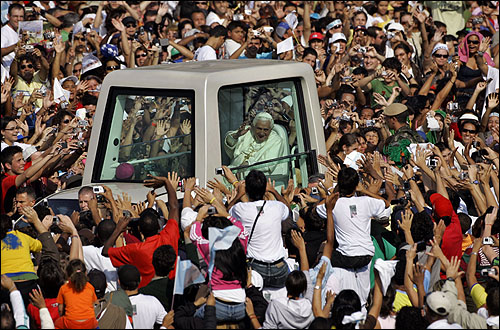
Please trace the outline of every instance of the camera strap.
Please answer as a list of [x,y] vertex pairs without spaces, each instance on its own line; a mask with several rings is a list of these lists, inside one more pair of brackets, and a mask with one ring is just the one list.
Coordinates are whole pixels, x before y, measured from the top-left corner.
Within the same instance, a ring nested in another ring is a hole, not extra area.
[[258,212],[253,224],[251,232],[249,238],[247,242],[247,248],[249,244],[253,235],[256,224],[262,212],[267,201],[268,200],[264,200],[264,202],[262,206]]

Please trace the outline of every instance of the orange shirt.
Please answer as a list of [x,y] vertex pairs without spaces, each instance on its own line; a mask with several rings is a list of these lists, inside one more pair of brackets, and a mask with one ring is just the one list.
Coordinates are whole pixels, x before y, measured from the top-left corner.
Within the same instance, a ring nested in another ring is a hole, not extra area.
[[462,240],[462,253],[464,253],[467,248],[473,244],[472,236],[470,234],[466,234],[468,235]]
[[65,315],[68,319],[75,320],[83,320],[93,318],[95,318],[94,308],[93,305],[97,298],[93,287],[88,281],[85,287],[81,292],[76,292],[69,283],[64,284],[60,289],[58,294],[57,301],[58,304],[64,304]]

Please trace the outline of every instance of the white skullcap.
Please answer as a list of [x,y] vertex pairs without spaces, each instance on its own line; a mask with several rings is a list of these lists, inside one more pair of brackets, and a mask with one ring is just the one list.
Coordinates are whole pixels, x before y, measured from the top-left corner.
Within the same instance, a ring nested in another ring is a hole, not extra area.
[[438,43],[433,49],[431,55],[432,55],[439,50],[446,50],[449,54],[449,50],[446,44],[440,43]]

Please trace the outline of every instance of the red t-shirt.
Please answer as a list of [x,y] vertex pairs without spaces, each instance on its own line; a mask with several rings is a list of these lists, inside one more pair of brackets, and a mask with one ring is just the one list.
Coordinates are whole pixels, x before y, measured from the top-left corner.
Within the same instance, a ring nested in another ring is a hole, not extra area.
[[[177,256],[178,250],[178,241],[180,237],[178,223],[173,219],[169,219],[162,231],[158,234],[147,238],[144,242],[136,243],[117,248],[110,248],[108,251],[109,257],[114,267],[118,267],[126,264],[130,264],[137,267],[142,277],[139,288],[146,286],[154,276],[155,272],[152,263],[153,253],[160,245],[171,245],[174,249]],[[175,266],[169,275],[170,280],[175,278]]]
[[444,255],[450,260],[452,256],[462,257],[462,243],[463,239],[462,234],[460,222],[457,214],[454,211],[451,219],[451,223],[446,228],[443,235],[441,247]]
[[[59,313],[58,308],[57,298],[45,298],[45,300],[46,306],[50,314],[53,321],[54,322],[60,317]],[[30,303],[28,306],[28,312],[29,316],[33,318],[37,329],[41,329],[41,322],[39,313],[39,309],[32,304]]]
[[[9,175],[5,172],[5,178],[4,176],[1,183],[2,189],[2,194],[1,205],[0,209],[2,214],[6,213],[5,206],[6,198],[8,199],[6,204],[10,205],[9,208],[12,206],[12,202],[14,197],[17,190],[16,183],[15,183],[17,175]],[[7,211],[11,211],[10,209]]]

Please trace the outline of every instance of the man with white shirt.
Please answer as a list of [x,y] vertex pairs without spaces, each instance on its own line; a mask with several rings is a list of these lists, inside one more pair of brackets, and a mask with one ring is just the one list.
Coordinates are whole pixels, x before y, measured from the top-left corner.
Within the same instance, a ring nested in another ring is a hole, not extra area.
[[245,41],[245,37],[247,33],[247,29],[244,23],[240,21],[232,21],[227,27],[227,31],[228,37],[225,41],[224,45],[225,49],[225,57],[228,58],[241,47],[241,46]]
[[[281,223],[289,217],[290,210],[282,196],[275,190],[273,186],[267,183],[266,177],[262,171],[252,170],[247,176],[245,180],[245,189],[250,202],[241,202],[233,206],[229,211],[230,215],[239,220],[250,234],[247,249],[247,256],[249,259],[249,265],[263,277],[265,287],[281,288],[285,286],[285,282],[288,275],[288,267],[285,260],[286,254],[283,245],[281,230]],[[264,201],[264,195],[267,191],[274,195],[277,200],[268,200]]]
[[118,271],[119,281],[120,285],[129,297],[133,312],[133,327],[136,329],[153,329],[156,322],[157,324],[164,325],[165,324],[167,313],[161,303],[156,297],[147,295],[139,294],[138,288],[141,278],[139,271],[134,265],[122,265]]
[[21,4],[14,3],[9,6],[7,15],[9,20],[7,24],[1,28],[1,48],[2,64],[4,68],[8,71],[10,70],[10,66],[13,61],[15,57],[15,50],[16,46],[19,41],[18,30],[18,25],[20,21],[24,21],[24,8]]
[[206,20],[206,24],[212,28],[218,24],[226,26],[229,22],[228,15],[228,1],[211,1],[211,12],[207,15]]
[[425,316],[430,324],[426,329],[463,329],[460,325],[456,323],[450,324],[447,319],[449,314],[453,307],[446,294],[440,291],[435,291],[428,295],[425,301]]
[[[105,257],[101,255],[102,247],[97,247],[90,245],[82,246],[83,250],[84,261],[87,269],[97,269],[103,272],[106,277],[106,293],[117,290],[117,285],[118,275],[115,267],[113,266],[109,257]],[[100,222],[97,227],[97,236],[101,242],[105,242],[112,234],[116,226],[115,222],[109,218]]]
[[216,51],[223,45],[227,35],[227,30],[223,25],[218,25],[213,28],[209,31],[210,36],[208,40],[205,45],[201,47],[195,52],[194,56],[194,60],[198,61],[213,60],[217,60],[217,55]]

